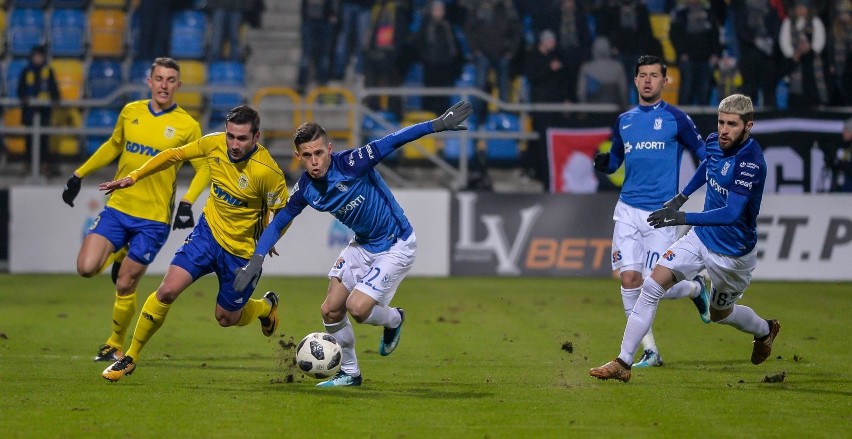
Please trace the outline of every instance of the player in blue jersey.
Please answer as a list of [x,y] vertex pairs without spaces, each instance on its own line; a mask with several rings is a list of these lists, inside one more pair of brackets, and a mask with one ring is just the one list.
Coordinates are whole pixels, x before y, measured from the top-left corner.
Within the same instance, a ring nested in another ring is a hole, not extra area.
[[404,145],[430,133],[466,129],[462,124],[472,111],[469,102],[459,102],[446,111],[441,117],[405,128],[361,147],[334,153],[325,130],[316,123],[305,123],[298,128],[294,136],[295,153],[305,171],[294,187],[285,207],[278,212],[260,238],[248,264],[238,271],[234,283],[237,292],[256,283],[260,275],[264,257],[278,240],[282,232],[307,205],[319,211],[328,212],[356,234],[330,269],[327,295],[321,309],[325,330],[336,338],[342,349],[342,363],[340,372],[329,380],[319,383],[318,387],[359,386],[362,380],[354,348],[355,342],[354,331],[346,312],[358,322],[384,327],[378,351],[383,357],[392,353],[399,343],[404,314],[401,308],[391,308],[389,304],[401,282],[413,265],[417,246],[414,230],[389,188],[374,167],[385,157]]
[[[690,278],[705,268],[714,284],[710,306],[710,317],[713,322],[728,325],[754,336],[751,362],[757,366],[769,357],[773,342],[780,330],[780,323],[776,320],[764,320],[749,307],[735,304],[749,285],[756,264],[757,220],[763,193],[767,170],[761,146],[748,135],[753,126],[754,108],[750,98],[739,93],[723,99],[718,108],[718,132],[707,137],[707,156],[685,189],[648,217],[648,223],[656,228],[687,224],[695,227],[668,249],[643,284],[641,293],[625,328],[619,356],[602,366],[590,370],[590,375],[602,379],[616,379],[627,383],[631,377],[631,362],[643,334],[649,329],[657,311],[658,303],[668,289],[678,281]],[[703,213],[678,211],[688,197],[706,183],[707,188]]]
[[[651,212],[662,207],[664,202],[678,193],[680,168],[684,148],[688,148],[702,161],[705,155],[704,143],[693,122],[686,113],[662,100],[662,91],[667,81],[665,64],[659,57],[646,55],[639,58],[636,64],[634,81],[639,97],[639,105],[618,117],[613,128],[611,152],[596,154],[594,167],[605,174],[614,173],[624,162],[625,176],[620,196],[613,215],[614,229],[612,243],[612,268],[620,273],[622,301],[625,313],[628,317],[639,297],[643,279],[649,275],[654,265],[664,252],[678,237],[677,228],[655,229],[647,224],[646,219]],[[666,293],[665,298],[674,299],[688,296],[693,300],[704,322],[709,323],[708,303],[709,296],[704,278],[696,275],[694,279],[688,279],[678,283]],[[644,354],[634,367],[662,366],[663,362],[656,345],[651,327],[643,338]]]

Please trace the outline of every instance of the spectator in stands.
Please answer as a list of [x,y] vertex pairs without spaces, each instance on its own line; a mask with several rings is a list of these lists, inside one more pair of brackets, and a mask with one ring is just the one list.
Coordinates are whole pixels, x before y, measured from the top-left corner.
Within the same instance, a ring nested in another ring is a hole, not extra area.
[[[731,5],[736,39],[739,45],[738,56],[739,69],[743,78],[742,93],[766,107],[776,107],[776,87],[778,78],[776,71],[775,48],[781,21],[778,10],[773,7],[769,0],[732,0]],[[762,99],[758,100],[758,92],[762,92]]]
[[356,75],[363,75],[363,41],[366,34],[370,20],[370,12],[375,0],[343,0],[341,5],[340,26],[335,46],[333,72],[332,77],[339,80],[343,80],[351,58],[355,57],[354,71]]
[[[569,100],[569,88],[570,78],[565,65],[566,54],[558,47],[555,33],[549,30],[543,30],[539,35],[537,45],[525,55],[524,72],[529,82],[531,99],[532,103],[546,102],[557,103]],[[522,171],[524,175],[542,182],[545,188],[549,188],[548,158],[546,148],[546,131],[549,126],[558,125],[559,115],[552,112],[537,112],[532,114],[533,129],[539,134],[539,139],[529,142],[529,146],[520,157]]]
[[585,103],[609,103],[616,104],[625,109],[629,103],[626,75],[620,62],[612,57],[609,41],[606,37],[600,36],[595,39],[592,49],[592,60],[585,63],[581,66],[578,77],[577,94],[578,102]]
[[302,0],[301,19],[302,53],[300,58],[297,85],[299,93],[304,93],[311,79],[310,72],[313,65],[318,85],[323,86],[327,84],[330,72],[330,58],[333,45],[333,33],[339,14],[339,4],[337,0]]
[[224,59],[224,44],[227,40],[229,48],[228,59],[232,61],[239,61],[242,57],[242,45],[240,39],[240,33],[244,18],[244,13],[253,6],[252,2],[244,0],[206,0],[206,9],[210,14],[210,26],[211,32],[209,57],[210,61],[218,61]]
[[[460,72],[463,60],[460,47],[452,26],[445,16],[446,10],[444,2],[440,0],[433,0],[430,5],[429,14],[425,21],[414,38],[416,51],[419,61],[423,64],[424,82],[425,87],[452,87]],[[447,106],[448,96],[424,96],[423,101],[423,109],[440,115]]]
[[642,55],[648,54],[663,57],[661,43],[654,37],[651,27],[649,12],[645,4],[637,0],[607,0],[594,14],[597,24],[597,35],[607,37],[611,46],[622,66],[625,76],[625,86],[633,90],[632,80],[635,61]]
[[[35,124],[35,116],[39,115],[39,126],[46,127],[51,125],[52,106],[57,106],[60,99],[59,90],[54,71],[47,63],[46,50],[44,46],[39,45],[32,48],[28,63],[21,73],[17,89],[17,95],[22,105],[22,124],[32,128]],[[55,171],[52,158],[49,151],[49,139],[47,135],[41,135],[39,139],[40,165],[42,174],[49,177],[54,175]],[[31,168],[29,164],[33,153],[34,135],[26,135],[26,143],[25,166],[23,170],[25,176]],[[31,102],[40,99],[41,103]]]
[[136,12],[139,18],[139,31],[137,37],[138,59],[151,63],[156,58],[168,53],[170,40],[172,19],[174,12],[181,0],[162,0],[160,1],[140,1]]
[[826,37],[825,28],[820,18],[814,14],[812,9],[806,0],[797,0],[792,14],[783,20],[779,34],[779,48],[789,64],[789,108],[794,109],[801,109],[828,104],[828,92],[824,66],[822,60],[822,53],[826,43]]
[[832,167],[834,184],[832,191],[848,192],[852,192],[852,118],[848,118],[844,124],[842,134],[842,146],[837,150],[836,159]]
[[[511,0],[482,0],[466,3],[467,15],[465,25],[465,32],[476,67],[476,87],[488,91],[488,76],[491,69],[495,71],[500,100],[504,102],[510,102],[510,70],[512,59],[516,52],[521,46],[523,39],[523,30],[520,16]],[[484,120],[485,106],[480,100],[475,100],[476,114],[479,120]]]
[[722,55],[717,64],[713,74],[717,92],[717,96],[728,96],[738,93],[742,85],[743,81],[742,77],[737,66],[737,59],[733,56],[727,50],[723,50]]
[[832,104],[843,106],[852,105],[852,0],[837,0],[835,6],[835,12],[832,16],[831,29],[828,40],[830,49],[828,53],[829,70],[831,74],[833,86],[830,90],[832,98]]
[[[406,1],[398,0],[378,0],[371,8],[367,42],[364,55],[365,85],[369,87],[395,87],[400,85],[405,66],[401,66],[409,27],[410,12]],[[397,97],[391,97],[388,101],[389,108],[384,108],[400,116],[401,114],[401,100]],[[379,99],[373,98],[368,101],[368,105],[375,110],[380,110]]]
[[681,5],[673,12],[669,36],[677,55],[677,63],[680,73],[679,97],[678,102],[682,105],[709,105],[713,67],[717,64],[721,48],[719,40],[719,28],[712,11],[699,0],[687,0],[685,4]]

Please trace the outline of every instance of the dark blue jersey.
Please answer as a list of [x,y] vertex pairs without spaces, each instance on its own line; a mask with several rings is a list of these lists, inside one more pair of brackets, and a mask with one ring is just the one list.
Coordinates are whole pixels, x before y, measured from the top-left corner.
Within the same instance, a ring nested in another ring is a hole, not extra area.
[[[704,211],[700,213],[686,213],[686,223],[695,225],[695,232],[707,248],[714,252],[731,256],[742,256],[752,251],[757,244],[757,218],[760,208],[765,184],[767,168],[761,147],[756,140],[749,138],[740,145],[725,151],[719,147],[717,132],[708,136],[706,144],[707,152],[706,162],[700,167],[696,176],[684,190],[684,194],[689,195],[701,184],[694,184],[703,179],[707,183]],[[703,176],[698,175],[702,170],[706,170]]]
[[374,168],[384,157],[405,144],[433,132],[431,122],[424,122],[398,131],[361,147],[331,154],[331,163],[325,177],[315,179],[304,173],[294,187],[286,204],[275,216],[272,222],[262,234],[255,250],[255,254],[265,255],[277,241],[285,227],[307,206],[323,212],[329,212],[355,233],[355,241],[369,251],[374,253],[388,250],[399,239],[405,239],[411,235],[413,229],[405,214],[381,176]]
[[682,111],[676,107],[661,101],[653,106],[638,106],[622,114],[617,118],[613,131],[609,173],[615,172],[624,161],[625,167],[625,177],[620,196],[621,200],[630,206],[649,211],[659,209],[663,203],[676,195],[679,189],[680,166],[684,147],[689,148],[702,161],[706,155],[704,143],[693,121]]

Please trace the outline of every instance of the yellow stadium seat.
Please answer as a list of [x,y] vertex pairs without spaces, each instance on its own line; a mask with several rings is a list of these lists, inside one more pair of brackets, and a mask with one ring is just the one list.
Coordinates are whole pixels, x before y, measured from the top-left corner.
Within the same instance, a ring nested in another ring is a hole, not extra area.
[[[14,135],[6,135],[4,139],[6,147],[6,153],[11,156],[23,156],[26,152],[26,144],[24,136]],[[22,126],[22,110],[19,108],[7,108],[3,115],[3,122],[5,126],[12,127],[18,127]]]
[[94,9],[89,15],[89,26],[91,38],[90,41],[91,55],[97,57],[120,57],[124,55],[125,49],[126,21],[126,16],[123,11],[115,9]]
[[671,64],[676,61],[676,54],[669,37],[670,27],[670,15],[666,14],[656,13],[650,15],[651,26],[654,37],[661,43],[663,51],[663,56],[667,63]]
[[679,95],[679,90],[681,79],[679,69],[673,66],[667,66],[667,76],[668,80],[662,92],[662,97],[666,102],[674,105],[678,105]]
[[0,7],[0,53],[3,53],[3,50],[6,46],[6,36],[7,22],[6,11]]
[[[207,80],[207,73],[205,64],[199,61],[189,60],[182,60],[178,62],[181,68],[181,78],[182,88],[186,88],[194,86],[202,86],[206,84]],[[176,94],[176,102],[183,108],[195,117],[199,117],[204,104],[202,91],[178,91]]]
[[[405,113],[401,125],[405,127],[430,120],[434,119],[438,116],[435,113],[427,111],[412,111]],[[419,160],[425,159],[426,155],[418,148],[412,145],[402,148],[402,156],[404,159]],[[427,151],[433,154],[437,154],[437,144],[434,137],[430,136],[425,136],[411,143],[418,144]]]
[[[70,134],[54,135],[50,137],[50,149],[52,153],[61,157],[75,157],[79,156],[80,140],[78,136]],[[73,108],[62,108],[54,112],[52,118],[53,126],[62,127],[72,127],[77,128],[82,126],[82,116],[79,109]]]
[[93,0],[92,4],[97,8],[114,8],[125,9],[127,5],[127,0]]
[[56,59],[51,64],[54,70],[62,101],[63,100],[77,100],[81,99],[83,95],[84,77],[84,69],[81,61],[74,59]]

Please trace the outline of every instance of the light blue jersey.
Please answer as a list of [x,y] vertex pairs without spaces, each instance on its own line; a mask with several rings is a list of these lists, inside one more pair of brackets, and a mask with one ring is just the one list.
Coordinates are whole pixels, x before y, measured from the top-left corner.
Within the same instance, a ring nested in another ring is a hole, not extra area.
[[678,193],[680,168],[684,147],[688,148],[702,161],[705,157],[705,148],[704,143],[693,121],[682,111],[676,107],[661,101],[652,106],[638,106],[620,115],[617,119],[613,128],[612,144],[608,173],[615,172],[623,162],[625,166],[625,177],[620,196],[620,200],[632,207],[648,211],[659,209],[664,203]]
[[686,213],[686,223],[696,225],[695,232],[707,248],[714,252],[731,256],[742,256],[752,251],[757,244],[757,218],[760,208],[765,184],[767,168],[761,147],[756,140],[749,138],[739,146],[723,151],[719,146],[717,132],[707,137],[707,160],[699,169],[707,167],[705,176],[707,187],[703,213]]
[[403,145],[433,132],[432,122],[424,122],[398,131],[361,147],[333,153],[328,171],[324,177],[315,179],[304,173],[295,186],[284,208],[277,213],[267,229],[262,233],[254,254],[264,255],[272,248],[286,226],[308,205],[319,211],[331,213],[343,224],[355,232],[355,241],[369,251],[375,253],[386,251],[399,239],[407,239],[414,230],[402,209],[380,175],[374,168],[382,159]]

